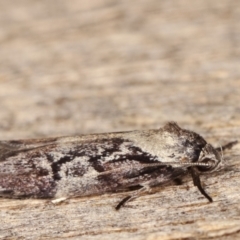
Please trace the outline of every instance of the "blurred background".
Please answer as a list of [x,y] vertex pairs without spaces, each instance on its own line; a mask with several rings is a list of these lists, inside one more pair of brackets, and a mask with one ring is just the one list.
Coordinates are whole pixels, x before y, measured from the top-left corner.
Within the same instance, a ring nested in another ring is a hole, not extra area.
[[131,0],[97,0],[85,1],[77,0],[37,1],[31,0],[8,1],[0,0],[0,129],[1,139],[11,139],[30,138],[88,133],[118,131],[161,127],[166,121],[175,120],[183,127],[193,129],[206,135],[214,134],[216,138],[226,133],[230,135],[240,130],[240,5],[238,1],[224,0],[185,0],[181,1],[173,0]]

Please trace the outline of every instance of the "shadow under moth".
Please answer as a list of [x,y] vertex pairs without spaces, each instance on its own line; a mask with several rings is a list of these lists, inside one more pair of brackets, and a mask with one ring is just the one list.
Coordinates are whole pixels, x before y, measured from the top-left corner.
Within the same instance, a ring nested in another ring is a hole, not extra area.
[[212,199],[201,186],[199,175],[218,170],[221,166],[223,161],[221,151],[227,148],[231,148],[236,142],[230,143],[220,149],[209,144],[197,133],[180,128],[175,122],[169,122],[161,129],[85,135],[44,139],[0,141],[0,196],[11,198],[64,198],[77,197],[107,193],[130,191],[130,195],[121,200],[116,207],[117,210],[127,202],[137,197],[143,192],[149,192],[152,188],[180,178],[190,172],[194,184],[211,203]]

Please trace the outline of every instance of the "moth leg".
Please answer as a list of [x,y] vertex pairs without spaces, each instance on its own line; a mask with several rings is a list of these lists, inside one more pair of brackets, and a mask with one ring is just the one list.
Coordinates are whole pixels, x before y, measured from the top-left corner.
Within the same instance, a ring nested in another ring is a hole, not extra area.
[[213,202],[212,198],[206,193],[201,184],[200,178],[198,173],[196,173],[198,172],[193,169],[195,168],[190,168],[190,173],[191,173],[194,185],[198,187],[199,190],[202,194],[204,196],[210,201],[208,202]]
[[181,178],[177,178],[172,181],[177,185],[182,185],[183,182]]
[[133,194],[128,196],[124,198],[119,202],[115,208],[117,210],[118,210],[122,207],[128,202],[138,197],[144,192],[149,192],[147,193],[151,192],[151,188],[148,186],[144,186],[138,190],[136,190]]
[[223,151],[227,149],[231,149],[232,147],[238,143],[237,139],[236,141],[233,141],[228,143],[221,147],[216,148],[217,151]]
[[129,200],[133,197],[132,196],[128,196],[124,198],[117,204],[118,205],[114,208],[117,210],[118,210],[123,206],[124,206],[125,203],[129,201],[131,201]]

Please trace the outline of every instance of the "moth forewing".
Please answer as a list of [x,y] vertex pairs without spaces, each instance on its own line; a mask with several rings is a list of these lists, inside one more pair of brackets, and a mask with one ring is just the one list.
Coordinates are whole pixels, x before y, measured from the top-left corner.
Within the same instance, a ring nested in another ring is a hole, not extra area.
[[218,152],[199,135],[193,132],[180,128],[176,123],[170,122],[163,127],[157,130],[151,130],[98,134],[84,135],[69,137],[30,140],[4,141],[0,142],[0,195],[7,197],[60,198],[77,197],[137,189],[132,195],[125,198],[118,204],[117,209],[130,200],[138,196],[138,193],[149,190],[153,187],[164,184],[169,181],[182,177],[190,171],[192,175],[194,183],[205,197],[210,201],[211,199],[203,189],[200,182],[199,174],[217,170],[222,160]]

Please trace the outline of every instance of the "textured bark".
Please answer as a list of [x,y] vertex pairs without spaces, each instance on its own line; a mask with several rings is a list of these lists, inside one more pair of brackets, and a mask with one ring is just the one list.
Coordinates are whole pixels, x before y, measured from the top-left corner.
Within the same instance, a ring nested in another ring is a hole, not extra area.
[[[239,63],[240,49],[239,38],[240,6],[237,1],[224,0],[220,1],[195,0],[178,1],[174,0],[166,1],[149,0],[131,1],[98,0],[92,1],[46,1],[1,1],[0,32],[0,128],[1,140],[45,137],[100,132],[105,132],[157,128],[172,120],[178,122],[181,127],[196,131],[215,147],[240,138],[240,72]],[[231,150],[225,151],[226,167],[223,171],[201,178],[206,190],[213,199],[214,203],[208,203],[193,185],[190,177],[185,178],[181,186],[170,185],[163,188],[158,188],[154,194],[143,196],[129,203],[117,213],[113,207],[127,194],[108,194],[99,196],[71,199],[55,205],[46,200],[27,200],[0,199],[0,239],[7,239],[197,239],[205,238],[220,239],[240,239],[240,196],[239,192],[240,170],[240,143]]]

